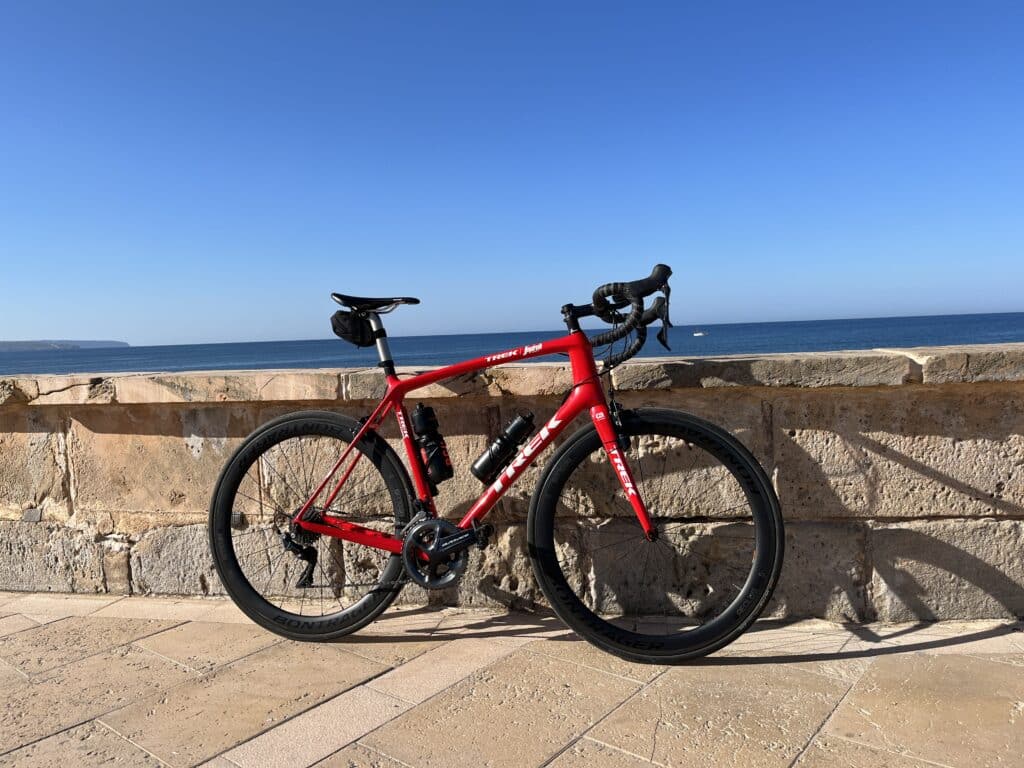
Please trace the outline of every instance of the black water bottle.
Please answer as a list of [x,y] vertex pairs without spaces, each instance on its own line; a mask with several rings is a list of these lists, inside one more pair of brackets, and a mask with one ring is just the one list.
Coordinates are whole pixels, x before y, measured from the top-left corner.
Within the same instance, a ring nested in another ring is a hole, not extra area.
[[530,411],[523,415],[519,415],[507,425],[488,448],[471,466],[471,472],[477,479],[486,484],[491,483],[511,459],[518,446],[524,442],[534,431],[533,415]]
[[425,406],[420,402],[413,412],[411,418],[413,429],[416,434],[422,460],[429,479],[435,485],[452,477],[454,472],[445,441],[439,430],[439,424],[433,408]]

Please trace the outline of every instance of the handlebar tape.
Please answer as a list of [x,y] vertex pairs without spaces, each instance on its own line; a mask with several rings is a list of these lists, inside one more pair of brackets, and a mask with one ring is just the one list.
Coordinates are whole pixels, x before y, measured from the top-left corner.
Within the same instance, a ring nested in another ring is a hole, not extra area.
[[[651,275],[644,279],[628,282],[610,283],[600,286],[593,294],[593,313],[608,323],[621,323],[620,327],[593,337],[591,341],[593,346],[600,346],[622,338],[632,331],[649,323],[667,313],[662,311],[662,306],[656,301],[648,312],[644,312],[643,298],[657,291],[666,289],[668,279],[672,273],[671,268],[663,264],[658,264],[653,269]],[[630,314],[624,318],[618,310],[628,303],[632,308]],[[616,297],[612,302],[607,301],[608,296]]]

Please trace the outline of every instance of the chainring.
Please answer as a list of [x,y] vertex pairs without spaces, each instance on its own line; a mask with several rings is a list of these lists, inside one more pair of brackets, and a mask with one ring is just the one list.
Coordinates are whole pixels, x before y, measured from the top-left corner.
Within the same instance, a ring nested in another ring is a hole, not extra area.
[[441,589],[455,584],[464,572],[468,562],[467,548],[463,548],[446,554],[440,550],[445,537],[464,534],[464,531],[448,521],[439,519],[427,519],[413,525],[406,533],[401,556],[407,573],[414,582],[427,589]]

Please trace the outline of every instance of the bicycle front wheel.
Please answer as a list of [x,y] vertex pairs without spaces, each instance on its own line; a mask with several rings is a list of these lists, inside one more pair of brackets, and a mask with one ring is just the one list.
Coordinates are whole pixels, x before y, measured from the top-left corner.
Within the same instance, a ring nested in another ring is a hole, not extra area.
[[535,574],[554,611],[582,637],[605,650],[634,661],[662,663],[704,656],[726,645],[741,634],[763,611],[777,582],[783,559],[783,523],[777,498],[766,475],[750,452],[726,431],[688,414],[665,409],[641,409],[622,413],[622,426],[629,443],[625,454],[657,534],[649,541],[626,499],[593,425],[578,431],[552,458],[532,499],[528,524],[528,541]]

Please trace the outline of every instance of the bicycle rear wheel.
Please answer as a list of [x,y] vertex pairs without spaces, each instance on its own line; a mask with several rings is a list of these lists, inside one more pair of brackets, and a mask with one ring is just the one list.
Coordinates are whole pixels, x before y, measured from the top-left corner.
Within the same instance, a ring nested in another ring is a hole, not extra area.
[[[405,582],[401,556],[353,542],[296,530],[289,523],[354,439],[361,425],[353,419],[330,412],[299,412],[271,421],[249,436],[227,463],[219,479],[211,503],[209,522],[210,543],[215,565],[225,589],[242,611],[267,629],[291,639],[323,641],[351,633],[373,620],[395,599]],[[382,438],[374,434],[362,438],[344,465],[359,457],[349,477],[329,508],[312,507],[312,514],[351,522],[393,534],[409,522],[413,509],[411,483],[398,457]],[[317,501],[326,500],[328,488]],[[334,477],[340,480],[344,467]]]
[[630,438],[627,459],[658,536],[647,540],[607,458],[593,425],[578,431],[550,461],[534,495],[528,520],[528,541],[535,574],[554,611],[577,633],[597,646],[630,660],[659,663],[703,656],[726,645],[742,633],[763,612],[777,581],[783,560],[783,523],[777,498],[765,474],[749,451],[724,430],[690,415],[665,409],[640,409],[622,414],[623,432]]

